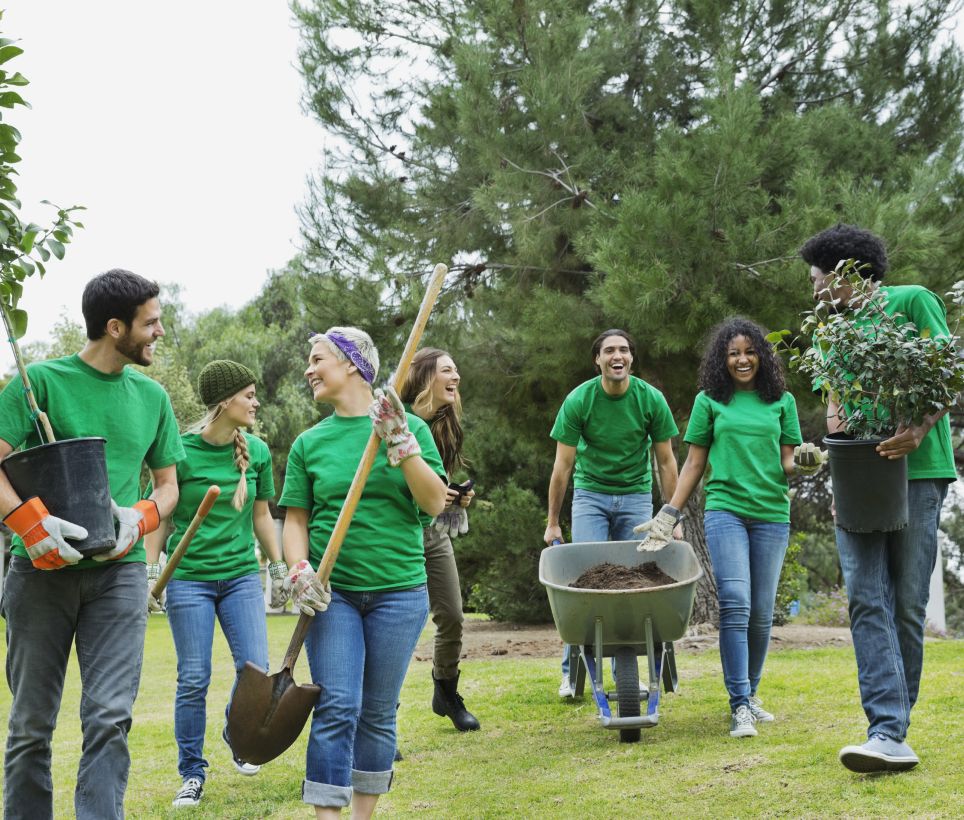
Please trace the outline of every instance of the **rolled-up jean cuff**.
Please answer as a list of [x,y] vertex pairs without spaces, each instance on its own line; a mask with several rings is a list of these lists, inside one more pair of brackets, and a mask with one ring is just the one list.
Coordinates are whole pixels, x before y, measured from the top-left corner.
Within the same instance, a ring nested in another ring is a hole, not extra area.
[[355,791],[365,794],[369,794],[378,795],[387,793],[390,789],[391,784],[393,777],[393,770],[379,772],[361,771],[352,769],[352,786]]
[[302,788],[302,800],[309,804],[322,807],[342,807],[350,805],[353,791],[351,786],[339,786],[304,780]]

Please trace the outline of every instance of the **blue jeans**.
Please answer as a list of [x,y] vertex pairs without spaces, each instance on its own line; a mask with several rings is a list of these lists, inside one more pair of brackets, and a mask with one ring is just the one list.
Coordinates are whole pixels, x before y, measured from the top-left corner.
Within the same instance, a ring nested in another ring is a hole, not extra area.
[[80,711],[83,739],[74,797],[75,817],[100,820],[124,817],[123,803],[130,765],[127,737],[132,724],[132,710],[140,679],[147,612],[146,572],[144,563],[109,563],[93,569],[36,570],[28,559],[13,556],[6,578],[2,604],[7,640],[6,676],[12,693],[5,755],[4,817],[43,820],[53,817],[51,762],[51,740],[57,720],[71,645],[75,643],[82,684]]
[[728,693],[731,712],[741,705],[747,705],[751,696],[755,695],[761,678],[769,643],[776,593],[789,538],[789,524],[762,521],[739,516],[730,512],[710,510],[705,512],[704,527],[718,592],[720,615],[719,643],[725,685]]
[[[204,782],[208,761],[202,757],[206,725],[206,697],[211,677],[211,660],[215,618],[219,621],[231,651],[237,674],[248,660],[267,670],[268,666],[268,652],[263,591],[259,574],[252,574],[229,580],[217,581],[172,580],[167,589],[167,613],[176,649],[178,674],[174,715],[174,731],[178,749],[178,770],[183,780],[192,776]],[[225,710],[226,715],[237,681],[236,677]]]
[[321,807],[339,807],[349,805],[353,791],[374,795],[385,793],[390,789],[396,743],[396,708],[408,666],[430,610],[426,585],[408,589],[370,592],[333,591],[328,611],[315,615],[305,643],[313,681],[321,686],[321,693],[313,714],[307,750],[306,775],[302,790],[304,802]]
[[945,479],[909,480],[908,487],[909,522],[904,530],[884,533],[854,533],[836,528],[836,539],[846,586],[862,704],[869,723],[868,734],[882,734],[899,741],[904,741],[910,722],[910,712],[917,699],[923,659],[923,634],[930,579],[936,562],[939,516],[949,482]]
[[[573,543],[639,540],[633,532],[634,527],[651,519],[653,506],[651,494],[634,493],[621,495],[605,494],[577,488],[573,492],[571,530]],[[563,645],[562,675],[569,675],[569,645]]]

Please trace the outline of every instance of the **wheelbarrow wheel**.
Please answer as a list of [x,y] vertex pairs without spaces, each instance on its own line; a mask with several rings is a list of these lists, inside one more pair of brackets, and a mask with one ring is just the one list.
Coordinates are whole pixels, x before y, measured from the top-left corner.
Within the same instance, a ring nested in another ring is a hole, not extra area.
[[[636,652],[632,649],[627,647],[617,648],[614,654],[615,660],[615,675],[618,710],[619,717],[640,717],[640,698],[638,664]],[[619,729],[620,742],[627,743],[639,742],[641,735],[641,730],[637,728]]]

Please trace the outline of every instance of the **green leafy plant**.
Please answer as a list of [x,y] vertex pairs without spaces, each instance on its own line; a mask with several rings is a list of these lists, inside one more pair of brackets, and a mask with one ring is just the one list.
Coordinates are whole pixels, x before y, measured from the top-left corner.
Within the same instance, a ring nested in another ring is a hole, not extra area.
[[[63,259],[66,245],[71,241],[74,229],[84,227],[75,217],[76,211],[84,210],[82,206],[60,208],[46,201],[42,203],[56,208],[56,217],[51,224],[44,226],[21,220],[22,202],[17,198],[16,165],[21,161],[17,151],[21,138],[20,132],[5,119],[6,113],[18,106],[30,107],[16,89],[27,85],[28,81],[21,73],[7,69],[7,63],[24,52],[13,40],[0,37],[0,313],[21,377],[28,384],[23,358],[16,340],[26,332],[28,315],[19,305],[23,292],[23,283],[32,276],[44,276],[49,258]],[[34,413],[43,418],[32,399],[29,389],[27,395]],[[45,423],[51,441],[53,434]]]
[[[789,367],[806,375],[826,398],[832,396],[839,405],[838,416],[845,432],[858,440],[889,436],[901,425],[920,424],[926,416],[941,412],[953,405],[964,386],[964,363],[957,350],[956,326],[950,337],[932,337],[928,329],[919,329],[901,313],[886,313],[887,295],[871,280],[860,277],[860,263],[852,259],[839,263],[828,289],[851,288],[852,294],[844,306],[839,299],[818,303],[804,314],[800,335],[809,336],[813,344],[804,350],[785,340],[791,335],[786,329],[767,336],[780,352],[788,354]],[[964,281],[956,283],[948,296],[959,309],[964,302]]]

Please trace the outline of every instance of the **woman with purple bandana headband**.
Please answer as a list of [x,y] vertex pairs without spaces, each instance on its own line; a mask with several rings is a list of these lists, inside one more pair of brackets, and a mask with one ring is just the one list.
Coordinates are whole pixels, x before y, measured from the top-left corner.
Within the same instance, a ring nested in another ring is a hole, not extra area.
[[[417,416],[406,413],[393,389],[371,390],[379,365],[378,352],[367,333],[356,328],[334,327],[322,334],[312,334],[306,377],[315,401],[331,405],[334,412],[298,437],[290,450],[280,505],[287,508],[283,536],[285,558],[292,569],[286,582],[296,606],[307,614],[315,614],[305,644],[313,681],[322,689],[312,717],[302,795],[320,818],[339,817],[341,808],[351,804],[353,817],[370,817],[380,794],[390,790],[396,741],[396,706],[409,663],[428,613],[422,530],[446,503],[446,473],[429,427]],[[378,453],[327,585],[324,590],[316,571],[373,428],[385,445]]]

